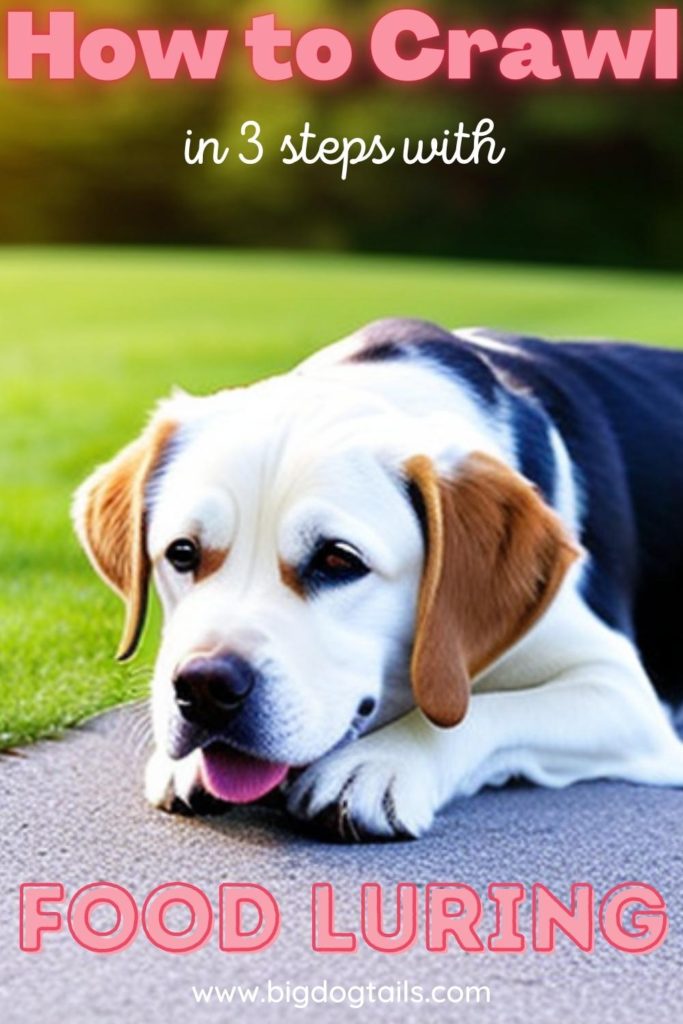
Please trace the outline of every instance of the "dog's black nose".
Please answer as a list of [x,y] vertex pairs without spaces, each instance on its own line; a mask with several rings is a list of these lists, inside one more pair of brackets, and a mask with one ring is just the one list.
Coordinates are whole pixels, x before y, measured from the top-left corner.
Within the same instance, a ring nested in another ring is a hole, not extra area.
[[257,674],[245,659],[235,653],[225,653],[209,657],[197,657],[188,662],[178,674],[174,681],[176,703],[181,714],[187,721],[207,727],[222,727],[243,704],[255,683]]

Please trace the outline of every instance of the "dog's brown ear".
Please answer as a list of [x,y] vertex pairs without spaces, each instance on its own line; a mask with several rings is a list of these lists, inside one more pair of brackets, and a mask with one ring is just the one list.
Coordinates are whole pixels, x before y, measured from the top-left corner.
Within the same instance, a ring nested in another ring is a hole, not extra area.
[[411,666],[412,686],[416,702],[430,720],[441,726],[452,726],[461,721],[467,711],[471,679],[514,643],[533,625],[550,603],[571,563],[579,554],[557,516],[525,479],[496,459],[482,453],[473,453],[463,462],[452,479],[439,478],[429,458],[418,455],[407,462],[406,472],[424,513],[426,548]]
[[124,600],[126,608],[124,627],[117,654],[118,660],[126,660],[135,652],[144,624],[151,567],[146,550],[145,491],[150,475],[158,464],[176,428],[172,421],[158,420],[153,422],[138,439],[126,447],[108,463],[98,468],[81,486],[76,493],[73,508],[73,518],[76,532],[93,566],[105,581]]

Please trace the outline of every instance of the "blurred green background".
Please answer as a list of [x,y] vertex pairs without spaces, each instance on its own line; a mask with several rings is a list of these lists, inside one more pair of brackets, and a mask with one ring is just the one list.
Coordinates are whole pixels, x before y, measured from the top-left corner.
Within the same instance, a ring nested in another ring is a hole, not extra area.
[[[38,0],[27,6],[38,12],[66,6],[75,9],[81,33],[106,24],[124,27],[229,27],[233,36],[223,72],[216,82],[150,82],[139,72],[111,85],[89,82],[3,82],[0,100],[0,242],[137,242],[316,248],[661,268],[683,267],[683,97],[678,83],[632,82],[511,82],[500,79],[495,55],[479,55],[473,82],[387,83],[369,66],[367,41],[374,21],[392,5],[385,0],[280,0],[264,5],[245,0],[75,0],[67,5]],[[358,165],[342,183],[336,168],[322,165],[282,167],[278,150],[283,133],[300,131],[306,119],[319,135],[372,137],[378,131],[392,145],[406,136],[428,139],[463,121],[472,128],[482,116],[495,119],[497,139],[508,151],[499,165],[410,167],[395,160],[383,166]],[[279,22],[299,32],[312,25],[339,26],[357,41],[353,70],[341,83],[261,82],[251,70],[241,36],[253,15],[275,10]],[[638,0],[427,0],[409,5],[431,11],[443,28],[488,26],[502,37],[507,28],[532,24],[558,35],[561,27],[652,27],[654,4]],[[244,120],[259,120],[267,153],[262,162],[248,168],[233,158],[219,167],[185,165],[182,156],[186,130],[236,143]]]

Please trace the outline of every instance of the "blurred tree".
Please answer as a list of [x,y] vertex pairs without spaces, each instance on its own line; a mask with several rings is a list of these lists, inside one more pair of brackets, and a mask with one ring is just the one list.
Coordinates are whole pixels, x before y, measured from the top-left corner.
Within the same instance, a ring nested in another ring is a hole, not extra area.
[[[340,248],[479,257],[679,268],[683,265],[683,101],[678,83],[507,82],[497,74],[495,57],[482,55],[473,81],[396,85],[381,79],[370,65],[367,42],[372,23],[387,9],[386,0],[286,0],[270,5],[281,23],[298,31],[320,24],[340,27],[356,40],[353,70],[343,82],[312,86],[300,78],[277,84],[263,83],[252,73],[241,35],[252,16],[267,9],[248,0],[109,0],[73,0],[81,32],[108,24],[123,27],[230,27],[232,39],[222,75],[216,82],[151,82],[139,71],[115,84],[96,84],[82,77],[74,82],[3,82],[0,88],[0,242],[132,242]],[[387,145],[400,145],[403,137],[428,138],[464,122],[471,127],[483,116],[495,119],[497,141],[508,149],[497,166],[406,166],[397,159],[383,166],[358,165],[342,183],[337,168],[319,164],[282,166],[279,147],[283,134],[300,132],[306,120],[320,136],[383,136]],[[427,0],[423,4],[444,27],[487,26],[500,33],[519,25],[649,27],[654,9],[640,0],[529,0],[511,5],[508,0],[463,0],[457,4]],[[247,167],[233,156],[221,166],[187,166],[182,159],[187,129],[238,147],[240,125],[249,118],[261,122],[265,154],[261,163]],[[38,27],[53,3],[38,0],[33,5]]]

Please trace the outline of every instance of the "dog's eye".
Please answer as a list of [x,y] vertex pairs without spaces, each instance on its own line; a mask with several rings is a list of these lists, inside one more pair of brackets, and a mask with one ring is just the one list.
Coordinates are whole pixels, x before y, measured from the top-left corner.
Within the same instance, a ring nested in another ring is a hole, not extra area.
[[187,573],[194,572],[199,565],[200,557],[200,551],[198,545],[192,540],[188,538],[179,538],[171,543],[167,549],[165,555],[166,558],[176,571],[180,573]]
[[323,542],[314,553],[307,567],[305,575],[315,585],[350,582],[368,574],[369,569],[358,552],[349,544],[343,541],[335,540]]

